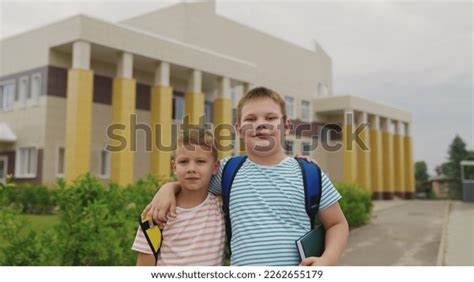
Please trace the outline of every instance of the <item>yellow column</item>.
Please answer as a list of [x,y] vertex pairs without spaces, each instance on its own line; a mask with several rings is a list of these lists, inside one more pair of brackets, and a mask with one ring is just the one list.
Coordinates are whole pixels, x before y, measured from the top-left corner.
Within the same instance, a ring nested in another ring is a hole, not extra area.
[[152,136],[153,144],[150,156],[150,172],[160,181],[167,181],[170,179],[171,173],[172,140],[172,107],[173,91],[170,85],[170,65],[166,62],[160,62],[156,64],[155,72],[154,87],[152,87],[151,94],[151,114]]
[[344,177],[344,182],[351,183],[355,183],[357,179],[356,155],[356,151],[354,147],[353,141],[351,137],[353,128],[354,120],[354,112],[347,110],[344,113],[343,138],[343,155]]
[[[171,174],[171,167],[170,167],[172,151],[165,149],[172,146],[172,113],[170,110],[172,107],[172,87],[153,86],[151,93],[151,118],[153,142],[154,145],[151,154],[151,162],[150,167],[151,173],[161,181],[165,181],[169,179]],[[155,144],[159,144],[163,146],[162,148],[158,148]]]
[[395,195],[401,198],[404,198],[405,186],[404,157],[403,138],[400,127],[401,123],[400,121],[396,121],[395,124],[394,147],[394,175]]
[[185,112],[184,116],[186,121],[186,116],[188,116],[190,125],[200,125],[200,119],[203,120],[204,112],[204,110],[205,98],[203,93],[191,92],[187,92],[184,99],[185,101]]
[[371,191],[370,172],[370,150],[369,152],[370,144],[369,130],[368,126],[363,126],[368,124],[367,113],[363,112],[358,116],[360,116],[358,124],[359,128],[363,128],[360,134],[360,138],[361,144],[355,144],[357,151],[356,156],[357,154],[357,182],[369,191]]
[[383,172],[382,149],[382,137],[380,129],[380,120],[378,116],[373,116],[371,121],[370,140],[370,146],[371,168],[371,180],[373,196],[374,199],[382,199],[383,185]]
[[201,82],[202,84],[202,75],[200,71],[196,70],[192,70],[190,75],[189,82],[189,91],[185,95],[185,122],[188,121],[190,125],[197,125],[201,126],[205,125],[200,122],[204,122],[205,104],[205,97],[202,91]]
[[[133,62],[133,58],[131,54],[125,53],[119,59],[117,78],[113,79],[112,108],[112,124],[121,126],[121,129],[114,133],[125,141],[122,149],[112,152],[111,157],[111,180],[123,186],[133,183],[134,179],[134,152],[131,151],[131,146],[130,133],[132,129],[130,121],[132,114],[135,114],[136,104],[136,81],[132,78]],[[113,146],[117,146],[117,140],[110,143]]]
[[232,104],[230,99],[215,99],[213,106],[213,119],[214,125],[216,130],[215,135],[218,146],[218,153],[219,159],[221,159],[232,155],[232,147],[231,149],[232,141],[230,138],[232,133]]
[[65,152],[65,177],[66,181],[71,181],[84,174],[90,172],[91,136],[92,108],[93,98],[93,73],[90,69],[90,43],[82,41],[77,41],[73,43],[72,54],[72,68],[68,71],[67,86],[66,113]]
[[93,71],[74,69],[70,69],[68,72],[66,108],[65,165],[65,180],[70,181],[75,179],[81,175],[88,173],[90,169],[91,128],[92,114],[93,82]]
[[413,199],[415,191],[415,177],[413,159],[413,154],[412,139],[409,133],[409,124],[405,124],[406,127],[404,139],[404,146],[405,178],[405,188],[406,186],[405,195],[405,199]]
[[218,155],[219,159],[221,159],[232,155],[233,148],[232,147],[232,110],[232,102],[230,98],[230,79],[226,77],[219,78],[218,86],[217,99],[214,100],[213,107],[214,136],[217,142]]
[[394,191],[394,182],[393,145],[393,139],[392,135],[389,130],[390,120],[384,118],[383,125],[382,140],[383,162],[383,199],[392,199]]

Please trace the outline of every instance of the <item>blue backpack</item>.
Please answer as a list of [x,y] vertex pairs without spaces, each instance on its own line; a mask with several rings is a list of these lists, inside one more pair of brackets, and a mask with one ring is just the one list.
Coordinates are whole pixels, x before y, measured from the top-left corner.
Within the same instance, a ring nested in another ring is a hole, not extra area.
[[[317,165],[308,162],[302,159],[297,159],[302,172],[303,183],[305,195],[305,209],[310,219],[311,225],[311,229],[314,229],[317,220],[316,216],[318,212],[321,197],[322,185],[321,169]],[[239,169],[243,165],[247,158],[246,156],[236,156],[229,159],[223,169],[222,178],[222,189],[223,207],[225,218],[227,240],[227,244],[230,255],[231,253],[230,243],[232,235],[231,224],[229,213],[230,194],[233,181]],[[323,231],[322,238],[324,238],[324,228],[319,228]]]

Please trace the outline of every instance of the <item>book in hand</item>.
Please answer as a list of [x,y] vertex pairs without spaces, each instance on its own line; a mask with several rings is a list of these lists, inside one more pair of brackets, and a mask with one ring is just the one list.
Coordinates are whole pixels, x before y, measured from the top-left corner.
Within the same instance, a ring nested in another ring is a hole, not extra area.
[[323,254],[325,247],[325,233],[324,226],[321,224],[305,234],[297,240],[295,241],[301,260],[303,260],[308,257],[319,257]]

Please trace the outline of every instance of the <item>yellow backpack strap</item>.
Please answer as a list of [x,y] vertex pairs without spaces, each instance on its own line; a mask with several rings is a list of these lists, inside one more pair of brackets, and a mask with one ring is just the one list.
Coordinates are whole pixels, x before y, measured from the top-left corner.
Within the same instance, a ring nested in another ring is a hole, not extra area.
[[140,215],[139,220],[140,227],[152,251],[155,258],[155,264],[156,264],[158,256],[159,251],[162,244],[162,233],[158,226],[155,224],[151,224],[152,222],[151,218],[148,216],[142,219]]

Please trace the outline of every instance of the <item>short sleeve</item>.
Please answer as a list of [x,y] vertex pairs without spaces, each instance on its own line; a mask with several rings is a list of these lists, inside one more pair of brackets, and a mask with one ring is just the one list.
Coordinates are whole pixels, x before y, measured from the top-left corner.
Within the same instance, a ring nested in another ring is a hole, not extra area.
[[222,193],[221,181],[222,177],[222,173],[226,163],[232,157],[228,157],[221,160],[220,159],[220,164],[218,172],[214,175],[211,178],[209,185],[208,191],[213,194],[216,195],[221,195]]
[[340,193],[337,191],[335,187],[331,181],[326,175],[323,171],[322,174],[322,191],[319,210],[323,210],[329,207],[338,201],[341,197]]
[[140,225],[137,230],[137,231],[134,242],[131,249],[138,252],[148,254],[153,254],[152,250],[151,250],[145,237],[145,236],[141,230]]

